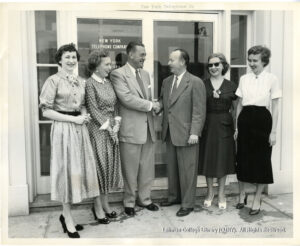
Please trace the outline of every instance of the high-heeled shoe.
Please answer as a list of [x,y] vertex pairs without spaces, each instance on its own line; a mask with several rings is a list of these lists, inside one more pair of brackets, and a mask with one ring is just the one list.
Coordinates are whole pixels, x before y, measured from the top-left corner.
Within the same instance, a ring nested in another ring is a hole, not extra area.
[[246,204],[247,206],[247,202],[248,194],[246,194],[244,199],[244,203],[239,203],[236,205],[236,209],[241,209],[245,207]]
[[206,207],[206,208],[210,207],[214,198],[214,193],[212,197],[210,200],[205,199],[204,202],[204,207]]
[[225,210],[227,206],[227,203],[225,198],[225,202],[218,202],[218,205],[219,209]]
[[117,218],[117,213],[114,211],[110,212],[112,213],[105,213],[106,217],[111,218]]
[[[84,228],[82,225],[78,224],[76,226],[75,224],[75,229],[78,231],[82,231]],[[59,219],[64,221],[65,224],[65,219],[63,215],[62,216],[61,214]],[[66,231],[64,228],[64,233],[66,233]]]
[[96,220],[101,224],[109,224],[110,222],[110,220],[106,217],[105,217],[101,219],[98,218],[96,214],[95,209],[93,206],[92,209],[91,209],[95,219]]
[[[257,209],[252,209],[249,211],[249,215],[256,215],[260,213],[260,209],[261,208]],[[260,206],[261,207],[262,200],[260,200]]]
[[[69,232],[66,225],[64,216],[62,215],[60,215],[59,220],[60,221],[63,228],[64,233],[67,233],[70,239],[71,238],[80,238],[80,236],[78,232],[77,231],[73,232]],[[82,228],[82,229],[84,228],[80,225]]]

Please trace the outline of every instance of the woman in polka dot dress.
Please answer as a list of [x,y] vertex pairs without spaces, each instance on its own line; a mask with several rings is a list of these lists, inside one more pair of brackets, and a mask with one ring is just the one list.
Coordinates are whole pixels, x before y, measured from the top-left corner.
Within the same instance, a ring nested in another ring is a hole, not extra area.
[[[121,117],[117,117],[117,98],[113,89],[111,82],[106,78],[111,70],[111,60],[107,52],[103,51],[95,50],[90,55],[88,59],[88,70],[94,74],[87,80],[86,91],[86,103],[87,109],[90,114],[92,119],[88,125],[91,141],[96,158],[97,166],[97,171],[101,196],[101,204],[95,204],[95,208],[92,208],[95,219],[104,223],[109,223],[109,218],[116,218],[118,214],[114,211],[111,211],[108,201],[108,194],[112,191],[123,187],[123,181],[121,171],[121,164],[118,139],[118,133],[121,121]],[[99,218],[104,218],[99,220]]]

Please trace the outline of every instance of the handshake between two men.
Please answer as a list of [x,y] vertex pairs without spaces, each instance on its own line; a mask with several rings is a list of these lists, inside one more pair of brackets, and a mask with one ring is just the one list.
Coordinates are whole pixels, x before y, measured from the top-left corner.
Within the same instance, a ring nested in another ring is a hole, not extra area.
[[[162,111],[162,107],[160,103],[159,102],[155,100],[156,101],[152,101],[153,104],[152,109],[153,115],[157,115]],[[190,135],[189,139],[188,140],[188,144],[197,144],[199,140],[199,137],[196,135]]]
[[153,104],[152,109],[153,111],[156,115],[160,113],[161,109],[161,106],[159,102],[157,101],[152,101]]

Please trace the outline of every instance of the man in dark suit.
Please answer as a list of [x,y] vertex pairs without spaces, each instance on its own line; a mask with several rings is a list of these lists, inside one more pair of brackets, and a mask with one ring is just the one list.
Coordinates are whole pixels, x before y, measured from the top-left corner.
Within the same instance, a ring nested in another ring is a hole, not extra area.
[[198,164],[199,146],[198,142],[205,122],[206,106],[206,89],[201,79],[189,73],[186,69],[189,62],[189,55],[184,49],[177,49],[170,53],[168,64],[173,74],[165,79],[162,84],[161,95],[159,101],[161,109],[159,109],[164,111],[163,118],[162,138],[167,143],[167,165],[169,186],[168,191],[168,201],[161,204],[163,206],[168,206],[181,203],[181,207],[176,216],[187,216],[194,208],[197,176]]
[[139,205],[146,208],[151,211],[156,211],[160,208],[152,202],[150,197],[151,191],[151,187],[154,177],[154,143],[156,139],[155,135],[152,109],[156,111],[159,106],[158,102],[152,102],[150,78],[149,73],[142,69],[145,60],[146,54],[145,48],[143,44],[138,42],[130,42],[126,48],[128,59],[127,63],[123,66],[111,72],[110,78],[119,101],[119,112],[122,119],[119,134],[121,162],[124,181],[124,201],[125,213],[131,216],[135,215],[136,190],[137,189]]

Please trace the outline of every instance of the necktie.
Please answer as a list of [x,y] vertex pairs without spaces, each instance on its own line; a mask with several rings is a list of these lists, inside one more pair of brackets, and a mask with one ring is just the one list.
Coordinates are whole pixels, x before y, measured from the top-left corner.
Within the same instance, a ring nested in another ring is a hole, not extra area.
[[175,80],[172,87],[171,91],[170,96],[174,95],[177,90],[177,84],[178,78],[179,77],[175,76]]
[[142,79],[141,78],[137,69],[136,70],[136,78],[141,90],[143,95],[146,100],[147,98],[147,94],[146,94]]

